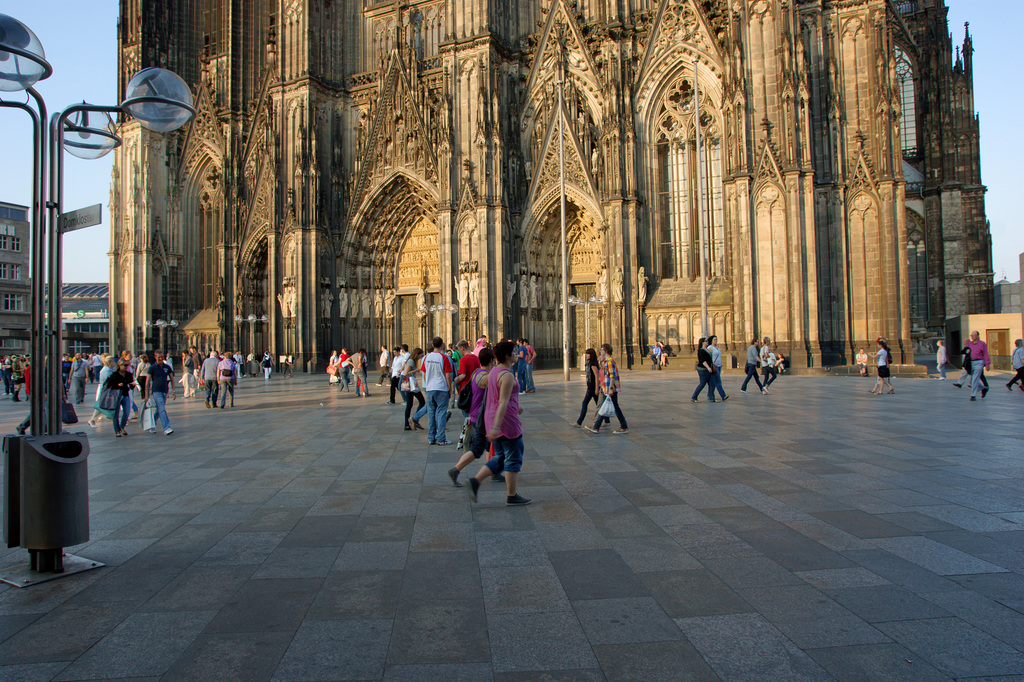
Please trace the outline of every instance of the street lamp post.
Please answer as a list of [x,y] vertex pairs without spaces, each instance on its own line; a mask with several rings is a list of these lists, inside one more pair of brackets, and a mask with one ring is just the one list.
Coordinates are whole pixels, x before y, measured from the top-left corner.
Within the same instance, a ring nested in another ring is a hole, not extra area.
[[699,60],[695,56],[693,60],[694,78],[694,103],[697,177],[699,246],[700,250],[701,310],[702,336],[707,337],[708,331],[706,258],[703,167],[701,161],[701,131],[700,98],[698,66]]
[[[63,547],[82,543],[89,538],[87,469],[88,441],[85,434],[62,433],[61,332],[62,241],[63,149],[82,158],[99,158],[121,143],[109,114],[119,113],[136,118],[143,126],[160,133],[178,129],[196,115],[187,85],[177,75],[162,69],[146,69],[133,76],[126,89],[126,100],[119,106],[72,105],[47,121],[46,104],[32,86],[54,72],[37,37],[25,24],[5,14],[0,14],[0,93],[26,91],[30,101],[25,103],[0,100],[0,107],[23,109],[33,119],[33,194],[31,244],[31,346],[30,403],[31,435],[21,439],[9,437],[4,440],[8,493],[16,483],[26,492],[15,502],[8,494],[5,507],[5,538],[11,547],[19,545],[29,550],[29,575],[12,584],[23,586],[40,582],[40,572],[64,573]],[[79,560],[85,567],[74,566],[72,572],[99,565]],[[44,287],[49,289],[49,304],[47,312]],[[45,462],[61,462],[59,467]]]
[[[568,300],[568,256],[566,214],[566,197],[563,116],[564,104],[564,53],[559,58],[558,73],[558,115],[559,139],[560,212],[562,283],[561,297],[563,301]],[[563,333],[563,381],[570,381],[569,337],[569,324],[567,312],[563,307],[562,321]]]

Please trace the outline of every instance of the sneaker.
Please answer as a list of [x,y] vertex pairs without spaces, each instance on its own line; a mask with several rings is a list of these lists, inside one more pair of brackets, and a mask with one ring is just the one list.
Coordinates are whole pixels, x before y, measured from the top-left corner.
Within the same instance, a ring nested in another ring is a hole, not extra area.
[[741,389],[740,392],[746,394],[748,392],[747,389],[743,388],[745,389]]
[[770,393],[767,388],[763,388],[761,392],[765,395],[771,394]]
[[452,482],[454,487],[464,487],[458,480],[460,472],[457,468],[454,467],[448,470],[448,474]]
[[572,422],[571,425],[574,428],[581,428],[582,425],[579,423]]
[[532,500],[526,498],[518,494],[514,496],[507,497],[507,505],[512,506],[523,506],[531,504]]
[[453,444],[449,441],[446,440],[442,441],[438,441],[433,444],[440,446],[446,446],[451,445]]
[[205,407],[207,408],[211,408],[211,405],[209,401],[205,401]]
[[729,399],[729,396],[727,395],[721,398],[722,403],[723,402]]
[[614,434],[625,434],[629,433],[629,429],[627,428],[621,428],[613,431]]
[[691,399],[691,402],[694,403],[698,403],[700,402],[699,399]]
[[502,483],[506,482],[506,479],[504,475],[499,473],[499,474],[492,476],[492,480],[497,483]]
[[478,491],[481,484],[474,478],[469,479],[469,485],[467,488],[467,492],[472,502],[476,503],[478,500]]
[[391,400],[387,401],[386,400],[386,404],[392,405],[396,404],[395,401],[389,401]]
[[955,382],[952,385],[959,389],[960,387],[961,389],[962,384]]
[[519,395],[524,395],[525,393],[525,391],[521,391],[520,390]]
[[424,430],[424,426],[423,428],[419,423],[414,420],[412,421],[413,425],[416,430]]
[[982,398],[984,399],[989,391],[989,389],[988,388],[984,388],[983,390],[982,388]]
[[173,429],[169,428],[168,428],[164,430],[165,435],[170,435],[173,433]]
[[411,431],[414,428],[415,422],[412,418],[409,418],[408,423],[408,427]]
[[975,396],[971,396],[970,399],[970,401],[976,401],[976,397]]
[[594,434],[598,433],[598,430],[586,425],[584,425],[580,428]]
[[1012,392],[1012,385],[1010,384],[1006,384],[1007,389]]

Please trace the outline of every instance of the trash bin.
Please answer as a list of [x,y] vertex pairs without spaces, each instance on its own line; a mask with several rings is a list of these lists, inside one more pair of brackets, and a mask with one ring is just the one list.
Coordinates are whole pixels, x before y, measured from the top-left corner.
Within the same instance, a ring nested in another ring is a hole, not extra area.
[[20,439],[20,546],[31,550],[48,550],[59,549],[83,543],[89,540],[89,513],[87,459],[90,451],[85,433],[63,433],[58,435],[28,437]]

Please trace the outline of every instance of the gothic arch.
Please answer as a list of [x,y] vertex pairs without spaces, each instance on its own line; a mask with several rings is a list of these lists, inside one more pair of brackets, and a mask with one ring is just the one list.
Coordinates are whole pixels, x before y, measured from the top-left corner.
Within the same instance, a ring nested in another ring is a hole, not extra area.
[[339,278],[345,278],[362,268],[370,268],[375,277],[382,275],[386,278],[382,286],[391,286],[387,279],[393,276],[396,270],[401,249],[412,230],[424,219],[436,224],[438,201],[436,189],[413,176],[400,172],[394,172],[387,177],[368,197],[355,214],[353,221],[339,252],[342,260]]

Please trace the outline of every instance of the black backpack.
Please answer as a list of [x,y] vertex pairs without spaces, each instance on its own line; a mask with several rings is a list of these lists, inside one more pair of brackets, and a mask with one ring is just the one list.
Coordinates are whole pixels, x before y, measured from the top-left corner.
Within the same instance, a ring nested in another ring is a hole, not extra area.
[[469,412],[472,404],[472,389],[473,379],[471,378],[460,391],[458,396],[457,405],[460,410],[467,413]]

